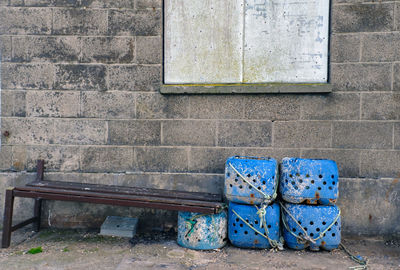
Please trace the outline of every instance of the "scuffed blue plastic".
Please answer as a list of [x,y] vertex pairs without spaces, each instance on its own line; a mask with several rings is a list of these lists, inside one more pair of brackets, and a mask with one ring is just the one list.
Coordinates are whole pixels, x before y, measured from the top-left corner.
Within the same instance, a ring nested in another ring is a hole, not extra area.
[[282,197],[286,202],[295,203],[299,203],[329,205],[335,204],[338,197],[338,169],[335,161],[331,160],[306,159],[296,158],[284,158],[281,163],[280,172],[280,193]]
[[[177,241],[180,246],[187,248],[198,250],[205,250],[223,248],[227,242],[227,211],[225,210],[218,214],[207,215],[203,216],[202,214],[189,212],[178,212],[178,234]],[[202,216],[195,218],[196,223],[192,227],[191,218],[200,215]]]
[[[311,238],[316,239],[336,218],[339,212],[339,208],[336,206],[322,206],[290,204],[288,203],[284,205],[290,213],[307,232]],[[321,239],[317,240],[315,244],[312,243],[304,244],[299,243],[296,237],[294,237],[283,225],[283,234],[285,242],[289,248],[299,250],[303,249],[309,246],[311,250],[318,250],[321,248],[327,250],[337,249],[341,241],[341,220],[340,217]],[[304,233],[291,217],[284,211],[282,211],[282,218],[285,219],[289,229],[296,235],[304,235]]]
[[[232,210],[235,210],[239,216],[240,216],[261,233],[265,233],[264,228],[260,228],[260,219],[257,213],[257,207],[250,205],[237,204],[231,202],[229,205],[228,232],[228,236],[231,243],[235,246],[243,248],[271,248],[268,239],[267,239],[256,232],[241,220]],[[273,240],[279,241],[280,237],[280,231],[279,227],[280,221],[280,208],[278,204],[274,203],[266,208],[266,220],[269,237]]]
[[273,201],[273,199],[265,200],[264,196],[254,188],[243,180],[241,176],[234,171],[234,169],[229,165],[232,164],[237,171],[249,181],[259,190],[267,195],[272,197],[275,191],[275,185],[278,178],[277,170],[278,168],[276,160],[271,158],[235,156],[228,158],[225,168],[225,195],[228,200],[233,202],[245,204],[254,204],[269,203]]

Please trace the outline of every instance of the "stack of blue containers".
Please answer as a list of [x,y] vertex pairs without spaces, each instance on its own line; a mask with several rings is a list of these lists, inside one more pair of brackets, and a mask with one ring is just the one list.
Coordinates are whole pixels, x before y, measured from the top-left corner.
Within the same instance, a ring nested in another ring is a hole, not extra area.
[[335,204],[338,197],[338,169],[336,163],[331,160],[322,160],[291,158],[284,158],[281,163],[280,178],[280,192],[282,199],[286,202],[281,204],[282,210],[283,236],[288,247],[294,249],[303,249],[309,246],[311,250],[318,250],[321,248],[327,250],[331,250],[339,246],[341,239],[341,227],[340,210]]
[[281,248],[282,244],[280,238],[280,205],[274,201],[277,195],[278,181],[278,165],[275,159],[269,158],[249,157],[235,156],[229,158],[226,163],[225,172],[225,196],[229,200],[228,221],[228,235],[229,239],[234,246],[245,248],[267,248],[276,247]]

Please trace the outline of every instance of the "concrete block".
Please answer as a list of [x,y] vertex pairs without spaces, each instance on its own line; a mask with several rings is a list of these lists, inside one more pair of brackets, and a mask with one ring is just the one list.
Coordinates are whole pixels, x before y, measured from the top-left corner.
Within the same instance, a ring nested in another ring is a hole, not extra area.
[[54,78],[54,66],[50,64],[41,63],[29,64],[2,63],[1,70],[2,79],[1,83],[2,89],[52,89]]
[[213,121],[204,121],[182,120],[178,120],[176,121],[166,121],[162,122],[162,139],[163,145],[168,145],[177,146],[181,145],[194,146],[216,146],[216,129],[217,123]]
[[394,3],[365,3],[361,4],[347,5],[334,6],[332,13],[332,29],[334,33],[345,32],[380,32],[393,30],[394,19],[393,15]]
[[217,145],[219,146],[252,147],[250,146],[259,147],[264,147],[271,146],[272,130],[272,123],[269,121],[219,121],[217,134],[218,134],[218,140]]
[[161,82],[161,66],[147,66],[127,65],[119,66],[109,66],[109,88],[112,90],[144,91],[155,91],[159,89]]
[[2,62],[6,62],[10,61],[12,57],[12,53],[11,38],[10,36],[0,36],[0,48],[1,60]]
[[107,33],[107,11],[98,9],[80,9],[73,8],[69,9],[53,9],[53,29],[52,34],[59,35],[102,35]]
[[16,171],[22,171],[26,170],[27,166],[27,147],[24,145],[15,145],[13,146],[12,147],[12,169]]
[[131,238],[135,236],[136,234],[137,227],[138,223],[138,218],[125,217],[115,216],[108,216],[101,226],[100,233],[100,235],[112,236],[121,237],[126,237]]
[[304,95],[302,100],[301,115],[301,119],[314,120],[358,120],[360,112],[360,95],[351,93],[332,93],[328,95]]
[[340,179],[339,190],[339,196],[338,205],[342,212],[342,232],[347,235],[370,236],[386,236],[393,237],[393,233],[400,231],[400,224],[397,222],[400,218],[400,213],[399,209],[400,201],[400,185],[398,179]]
[[182,172],[186,173],[188,169],[188,151],[184,148],[176,148],[154,147],[135,147],[136,165],[136,169],[140,171],[151,172]]
[[394,16],[396,19],[395,23],[395,27],[394,30],[400,30],[400,7],[399,3],[396,3],[395,5]]
[[52,25],[52,13],[50,10],[38,8],[22,8],[6,7],[2,7],[0,11],[1,24],[0,25],[0,34],[17,35],[46,35],[51,33]]
[[12,147],[10,146],[1,146],[0,151],[0,169],[3,170],[10,170],[12,167]]
[[105,144],[107,136],[107,125],[106,121],[98,120],[82,120],[56,119],[54,125],[54,144],[76,145],[99,144]]
[[68,62],[77,61],[80,53],[80,42],[77,37],[48,37],[40,36],[42,37],[28,36],[18,36],[13,38],[13,62],[23,62],[38,61],[43,62],[47,61],[56,62]]
[[9,4],[9,0],[0,0],[0,6],[8,6]]
[[108,140],[110,144],[119,145],[160,145],[161,141],[160,137],[161,129],[161,123],[157,121],[119,120],[117,121],[109,121],[108,128]]
[[400,120],[400,93],[393,92],[395,93],[362,93],[362,119],[373,120]]
[[133,159],[133,147],[108,147],[92,146],[90,147],[81,147],[81,170],[85,172],[117,172],[132,171]]
[[[81,2],[80,0],[82,6],[93,8],[120,8],[133,9],[134,7],[134,0],[115,0],[111,1],[107,0],[82,0]],[[64,0],[55,0],[58,1],[66,1]]]
[[78,117],[80,108],[80,92],[72,92],[66,91],[62,92],[56,91],[27,91],[26,96],[26,106],[27,116],[32,117]]
[[189,171],[199,173],[218,173],[222,174],[225,170],[225,163],[227,159],[231,156],[237,155],[241,155],[243,149],[237,148],[225,148],[219,147],[215,148],[205,148],[191,147],[189,155]]
[[133,93],[129,92],[124,92],[120,91],[108,92],[89,91],[81,93],[81,113],[82,117],[95,118],[104,118],[108,119],[123,118],[127,119],[130,118],[135,118],[135,98]]
[[332,147],[337,148],[346,148],[369,149],[392,149],[392,144],[393,124],[386,122],[360,122],[351,121],[347,122],[333,122],[333,138]]
[[399,171],[398,169],[400,165],[400,151],[396,150],[387,150],[383,151],[371,150],[369,151],[364,149],[361,153],[360,177],[366,177],[379,178],[390,177],[399,178]]
[[73,90],[107,90],[106,81],[106,67],[102,65],[90,65],[68,64],[58,64],[56,65],[54,89]]
[[8,90],[4,90],[2,91],[1,92],[1,116],[3,117],[8,116],[25,117],[26,115],[26,91]]
[[291,95],[284,95],[280,94],[278,95],[255,95],[245,96],[244,103],[245,118],[249,119],[272,120],[294,120],[299,119],[300,115],[301,96]]
[[211,96],[205,95],[195,95],[189,96],[190,108],[190,118],[203,119],[239,119],[243,118],[244,105],[243,102],[243,97],[235,95],[215,95]]
[[161,10],[150,9],[148,10],[139,10],[135,11],[129,10],[109,10],[108,21],[108,35],[123,35],[146,36],[156,36],[161,34],[161,28],[162,14]]
[[399,149],[400,151],[400,123],[394,123],[394,147],[395,149]]
[[163,52],[162,46],[162,38],[158,36],[139,36],[137,37],[136,38],[137,45],[136,52],[136,57],[137,63],[142,64],[162,64],[162,50]]
[[333,89],[342,91],[346,90],[369,91],[391,91],[391,64],[385,63],[380,64],[331,64],[331,82],[333,85]]
[[136,0],[136,8],[138,9],[155,8],[161,8],[162,6],[162,0]]
[[400,63],[395,63],[393,67],[393,90],[396,91],[400,91]]
[[331,145],[331,123],[329,122],[318,121],[306,122],[297,122],[290,121],[286,122],[274,122],[273,128],[274,128],[273,135],[274,133],[273,142],[274,147],[293,148],[329,148]]
[[26,169],[29,171],[36,171],[36,161],[39,159],[44,159],[45,161],[46,172],[53,171],[78,171],[80,167],[80,162],[79,147],[71,146],[26,146]]
[[300,157],[300,149],[293,149],[295,148],[290,149],[286,148],[287,149],[273,148],[244,148],[242,151],[242,155],[245,156],[269,157],[271,157],[275,159],[278,163],[285,157]]
[[80,38],[82,45],[82,52],[81,61],[91,63],[95,62],[104,63],[131,63],[134,61],[135,49],[135,41],[133,37],[84,37]]
[[349,35],[345,34],[346,35],[341,34],[339,35],[335,34],[331,36],[330,57],[331,62],[335,63],[348,62],[358,62],[360,57],[360,46],[361,44],[360,39],[360,35],[356,35],[352,34]]
[[[337,163],[339,171],[339,177],[358,177],[359,175],[360,154],[359,151],[351,150],[335,150],[331,149],[327,150],[321,149],[304,149],[301,153],[301,158],[318,159],[329,159],[333,160]],[[340,201],[340,194],[339,199]]]
[[398,61],[400,58],[399,52],[400,50],[400,33],[380,33],[378,34],[369,34],[364,36],[363,39],[362,61],[366,62],[371,61],[371,62]]
[[137,93],[136,96],[136,113],[138,119],[158,119],[181,118],[188,118],[189,110],[189,97],[181,95],[162,95],[158,93]]
[[[48,144],[52,142],[54,131],[53,125],[54,121],[50,119],[26,118],[11,118],[3,117],[1,122],[2,138],[2,145],[13,144],[31,145],[40,144]],[[7,137],[3,136],[5,131],[8,131],[10,135]]]

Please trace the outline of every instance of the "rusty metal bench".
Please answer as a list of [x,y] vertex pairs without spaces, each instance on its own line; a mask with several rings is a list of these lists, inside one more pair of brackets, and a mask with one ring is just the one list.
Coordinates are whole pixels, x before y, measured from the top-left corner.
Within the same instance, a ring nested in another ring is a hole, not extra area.
[[[91,184],[71,182],[53,181],[47,181],[43,180],[44,168],[44,160],[38,160],[37,165],[37,176],[35,181],[22,187],[7,188],[5,198],[5,205],[3,225],[2,248],[8,248],[10,244],[12,232],[29,224],[34,223],[34,231],[40,231],[40,221],[42,200],[50,200],[71,201],[122,206],[130,206],[134,207],[195,212],[209,214],[219,213],[224,207],[222,195],[207,193],[178,191],[159,189],[140,188],[123,186]],[[34,217],[12,226],[13,206],[15,197],[35,198],[34,209]]]

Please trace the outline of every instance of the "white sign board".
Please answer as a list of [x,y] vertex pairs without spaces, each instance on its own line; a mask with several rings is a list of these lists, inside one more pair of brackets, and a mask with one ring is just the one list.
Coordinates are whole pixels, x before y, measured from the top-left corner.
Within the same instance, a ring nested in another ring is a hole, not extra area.
[[278,82],[301,83],[320,83],[327,82],[328,66],[329,6],[329,0],[187,0],[165,0],[165,73],[164,79],[166,84],[210,83],[261,83]]

